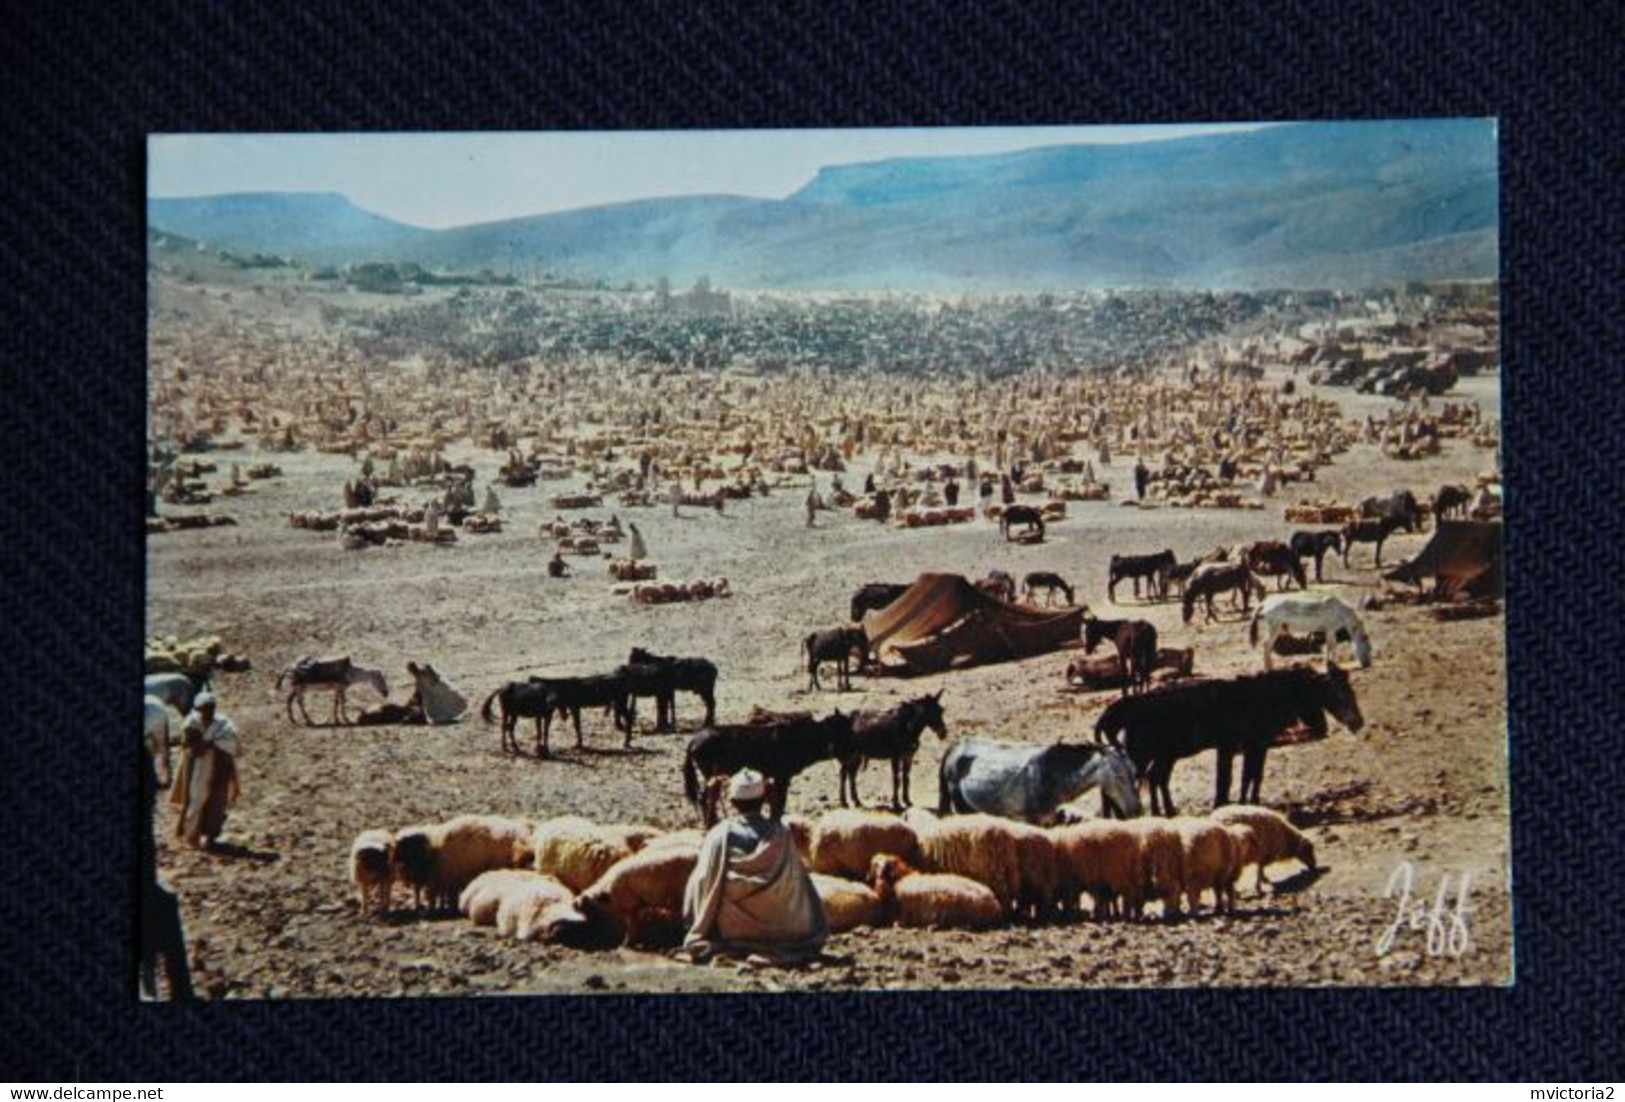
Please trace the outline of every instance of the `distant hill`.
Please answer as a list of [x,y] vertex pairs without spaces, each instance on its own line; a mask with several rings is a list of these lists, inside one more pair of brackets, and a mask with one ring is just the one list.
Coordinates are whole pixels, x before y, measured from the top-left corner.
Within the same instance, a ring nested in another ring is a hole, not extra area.
[[363,212],[338,196],[233,196],[210,200],[154,200],[149,224],[203,240],[324,260],[409,259],[440,270],[522,270],[645,282],[663,276],[680,286],[702,275],[728,287],[931,290],[1033,290],[1112,286],[1221,287],[1360,286],[1413,279],[1492,278],[1498,269],[1498,188],[1494,123],[1488,120],[1306,123],[1160,142],[1044,147],[1000,155],[903,159],[825,167],[802,189],[782,201],[723,196],[661,198],[436,231],[415,229]]

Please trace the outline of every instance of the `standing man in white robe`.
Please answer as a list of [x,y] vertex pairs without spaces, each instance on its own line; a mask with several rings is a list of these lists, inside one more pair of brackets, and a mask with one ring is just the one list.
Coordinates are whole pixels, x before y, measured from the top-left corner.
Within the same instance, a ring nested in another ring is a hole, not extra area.
[[223,828],[230,805],[236,802],[240,794],[236,762],[241,750],[238,731],[230,719],[216,714],[216,697],[205,691],[196,697],[183,729],[183,752],[176,784],[171,799],[181,809],[176,833],[190,845],[214,847]]

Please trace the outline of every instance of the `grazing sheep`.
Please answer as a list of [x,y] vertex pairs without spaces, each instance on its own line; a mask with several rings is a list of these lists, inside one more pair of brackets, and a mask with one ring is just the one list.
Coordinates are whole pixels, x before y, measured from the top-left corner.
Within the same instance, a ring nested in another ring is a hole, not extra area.
[[1060,877],[1058,859],[1052,836],[1045,830],[1026,823],[1011,822],[1007,825],[1016,837],[1020,884],[1017,901],[1019,913],[1043,923],[1053,916],[1058,903]]
[[1182,849],[1182,879],[1187,910],[1193,914],[1199,909],[1203,890],[1213,891],[1215,912],[1234,910],[1233,887],[1237,872],[1234,840],[1225,826],[1206,819],[1172,819],[1169,824],[1179,832]]
[[574,892],[585,891],[616,863],[630,856],[659,833],[652,828],[598,825],[578,816],[565,816],[545,821],[536,829],[534,837],[535,867],[536,871],[555,876]]
[[357,890],[360,913],[365,916],[370,910],[376,913],[385,913],[391,908],[394,876],[392,865],[394,838],[388,831],[375,829],[362,832],[353,842],[349,856],[349,872],[351,881]]
[[883,911],[880,898],[872,889],[863,883],[834,876],[812,873],[811,878],[815,889],[824,907],[831,934],[842,933],[861,926],[877,926],[881,924]]
[[874,856],[884,853],[894,854],[910,861],[916,860],[919,844],[915,829],[894,815],[858,809],[841,809],[827,812],[818,820],[812,841],[810,867],[813,872],[857,880],[868,877]]
[[393,853],[395,876],[412,889],[414,906],[422,907],[426,895],[431,908],[452,910],[461,890],[480,873],[494,869],[522,867],[533,859],[532,828],[528,822],[489,815],[463,815],[441,824],[407,827],[396,834]]
[[1006,915],[1007,907],[986,885],[964,876],[945,873],[921,873],[895,855],[878,855],[872,863],[869,882],[881,904],[883,915],[903,926],[980,929],[998,924]]
[[1214,821],[1228,825],[1245,825],[1253,830],[1256,846],[1251,862],[1258,867],[1254,895],[1262,895],[1265,879],[1264,868],[1275,861],[1297,859],[1310,869],[1318,868],[1314,844],[1277,811],[1255,805],[1231,804],[1214,809],[1210,816]]
[[531,879],[513,883],[502,893],[495,917],[495,926],[502,936],[524,941],[545,939],[545,932],[549,925],[550,909],[571,907],[572,892],[553,877],[532,874]]
[[1180,915],[1180,902],[1184,887],[1183,857],[1184,847],[1179,831],[1160,819],[1137,819],[1123,824],[1136,835],[1140,845],[1142,901],[1162,900],[1164,919],[1170,920]]
[[1059,894],[1064,911],[1079,903],[1080,893],[1088,893],[1093,902],[1095,919],[1103,920],[1114,914],[1124,919],[1138,917],[1144,896],[1140,836],[1124,823],[1097,820],[1073,826],[1057,828],[1053,832],[1061,885]]
[[538,880],[549,879],[529,869],[500,869],[481,873],[463,889],[458,901],[458,909],[477,926],[494,926],[497,920],[498,910],[508,894]]
[[1231,837],[1232,847],[1232,866],[1229,873],[1227,888],[1233,910],[1235,900],[1235,887],[1247,866],[1258,864],[1259,845],[1257,835],[1252,827],[1241,823],[1222,824]]
[[988,887],[1006,911],[1014,910],[1021,891],[1021,869],[1017,839],[1010,821],[983,814],[974,814],[923,822],[917,829],[920,868],[930,872],[955,874],[972,879]]
[[619,931],[622,945],[676,944],[683,934],[683,896],[698,859],[699,846],[670,846],[650,848],[619,861],[574,900],[576,908],[590,921],[608,921]]

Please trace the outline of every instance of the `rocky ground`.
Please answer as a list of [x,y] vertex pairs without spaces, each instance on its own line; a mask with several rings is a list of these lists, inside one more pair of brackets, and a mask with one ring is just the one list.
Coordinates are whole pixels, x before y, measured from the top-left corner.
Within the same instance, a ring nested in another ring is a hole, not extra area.
[[[863,931],[834,938],[821,965],[799,971],[684,966],[654,952],[589,953],[504,941],[459,919],[360,918],[344,872],[348,844],[358,831],[483,812],[694,826],[697,817],[682,799],[679,766],[685,736],[641,734],[628,752],[603,718],[587,717],[585,750],[555,729],[555,758],[503,757],[495,730],[472,717],[453,727],[308,728],[288,722],[275,673],[300,654],[345,654],[386,671],[394,700],[408,694],[407,660],[428,661],[478,702],[510,676],[608,670],[633,646],[711,657],[721,669],[720,717],[739,719],[752,707],[883,707],[906,696],[942,688],[951,733],[1036,743],[1085,736],[1111,695],[1064,692],[1066,653],[910,681],[860,679],[852,693],[805,694],[797,641],[809,630],[842,622],[852,589],[867,581],[909,581],[922,571],[1058,570],[1101,616],[1128,612],[1154,620],[1168,645],[1197,647],[1197,672],[1222,675],[1258,667],[1239,616],[1210,626],[1180,624],[1178,605],[1106,601],[1106,558],[1172,547],[1182,558],[1221,543],[1287,535],[1283,505],[1303,497],[1355,498],[1408,485],[1422,493],[1491,465],[1489,453],[1458,440],[1432,460],[1399,464],[1362,445],[1306,485],[1288,486],[1263,512],[1126,509],[1115,502],[1076,505],[1039,546],[1005,544],[991,523],[905,532],[827,512],[807,531],[799,488],[713,512],[621,511],[642,528],[664,578],[729,577],[735,597],[695,604],[645,608],[613,593],[602,560],[577,559],[575,579],[548,580],[538,522],[555,514],[545,501],[575,482],[501,491],[506,531],[456,543],[343,551],[336,535],[289,528],[289,510],[336,507],[352,460],[313,453],[273,456],[287,474],[208,508],[236,516],[239,525],[149,537],[148,632],[219,635],[256,668],[219,679],[222,707],[243,730],[242,799],[227,823],[225,854],[196,854],[172,844],[173,808],[160,811],[161,871],[181,895],[198,987],[210,997],[300,997],[550,991],[1079,986],[1503,984],[1512,973],[1503,619],[1441,623],[1398,603],[1367,615],[1377,660],[1354,677],[1367,726],[1271,754],[1263,799],[1308,825],[1326,872],[1286,880],[1230,917],[1128,925],[1086,923],[980,932]],[[1212,758],[1181,763],[1173,787],[1182,810],[1200,813],[1212,803]],[[833,763],[804,773],[792,790],[791,809],[812,814],[837,803]],[[1378,586],[1367,545],[1348,570],[1332,561],[1325,584],[1352,599]],[[1401,911],[1388,890],[1405,866],[1424,917],[1397,930],[1386,953],[1376,948]],[[935,805],[937,744],[920,754],[911,777],[916,803]],[[1499,416],[1495,379],[1467,380],[1463,390]],[[1414,554],[1428,537],[1398,535],[1385,550],[1390,563]],[[1131,484],[1132,457],[1120,456],[1107,474],[1118,499]],[[454,448],[478,467],[481,493],[501,457]],[[1359,414],[1386,402],[1330,390]],[[885,767],[870,767],[865,796],[884,796]],[[678,706],[685,733],[701,718],[690,697]],[[209,456],[225,464],[255,459],[248,451]]]

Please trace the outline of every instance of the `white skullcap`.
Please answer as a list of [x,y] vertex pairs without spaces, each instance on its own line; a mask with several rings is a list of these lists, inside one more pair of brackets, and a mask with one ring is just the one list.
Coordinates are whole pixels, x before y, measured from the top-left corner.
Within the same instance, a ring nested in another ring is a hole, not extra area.
[[730,781],[728,793],[730,800],[734,802],[745,802],[764,799],[766,794],[766,784],[762,775],[754,770],[746,768],[733,775]]
[[216,697],[208,691],[200,692],[195,698],[193,702],[195,708],[201,708],[205,706],[216,704]]

